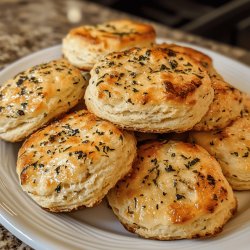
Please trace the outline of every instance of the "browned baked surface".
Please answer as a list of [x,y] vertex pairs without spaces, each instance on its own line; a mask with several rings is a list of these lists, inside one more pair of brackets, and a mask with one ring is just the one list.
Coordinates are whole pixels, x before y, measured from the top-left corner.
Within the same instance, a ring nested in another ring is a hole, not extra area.
[[84,206],[89,207],[99,203],[111,187],[115,186],[116,182],[131,170],[132,163],[136,155],[136,141],[133,135],[125,131],[121,131],[112,124],[102,120],[85,110],[83,110],[67,115],[62,119],[38,131],[29,137],[19,150],[17,164],[17,173],[23,190],[42,207],[54,212],[62,212],[74,210]]
[[137,131],[150,132],[169,132],[174,131],[181,132],[192,128],[206,113],[213,98],[213,91],[208,73],[193,59],[187,55],[172,51],[167,48],[158,46],[153,48],[135,48],[121,52],[115,52],[108,55],[95,65],[91,72],[91,78],[85,94],[85,101],[88,109],[95,114],[116,124],[121,127]]
[[215,234],[219,232],[225,223],[229,220],[236,209],[236,201],[232,189],[223,175],[220,167],[217,161],[202,148],[197,145],[175,141],[165,141],[161,142],[155,141],[139,146],[137,160],[133,166],[133,172],[117,184],[108,194],[108,201],[114,212],[123,225],[131,231],[136,233],[143,237],[164,240],[201,237]]

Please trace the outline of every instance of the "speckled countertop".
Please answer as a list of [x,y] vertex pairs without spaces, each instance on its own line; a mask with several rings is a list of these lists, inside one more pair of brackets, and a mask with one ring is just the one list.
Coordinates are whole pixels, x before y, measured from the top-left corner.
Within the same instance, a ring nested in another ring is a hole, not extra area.
[[[115,19],[132,16],[102,7],[95,4],[78,0],[42,0],[38,1],[26,0],[0,0],[0,69],[19,58],[38,50],[60,43],[62,38],[70,28],[82,24],[92,24],[102,22],[111,19]],[[153,24],[157,31],[158,37],[162,37],[182,41],[194,43],[211,49],[250,65],[250,52],[238,48],[234,48],[226,45],[204,39],[175,30],[169,28],[158,24]],[[20,241],[0,225],[0,249],[31,249]]]

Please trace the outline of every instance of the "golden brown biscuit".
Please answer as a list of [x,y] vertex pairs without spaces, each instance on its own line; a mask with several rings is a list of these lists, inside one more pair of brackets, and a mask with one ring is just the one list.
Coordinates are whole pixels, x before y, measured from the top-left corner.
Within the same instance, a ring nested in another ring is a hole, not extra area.
[[208,111],[199,123],[194,126],[193,130],[198,131],[209,131],[217,129],[223,129],[239,117],[240,117],[244,110],[243,93],[237,89],[233,87],[228,84],[223,80],[216,76],[211,76],[212,85],[214,92],[214,100],[210,106]]
[[222,171],[234,190],[250,190],[250,116],[248,115],[238,119],[229,126],[223,129],[209,132],[190,132],[190,140],[202,146],[212,155],[218,160],[222,168]]
[[144,132],[162,133],[174,131],[179,132],[191,129],[206,113],[213,98],[213,90],[211,86],[211,81],[206,71],[200,67],[198,63],[188,56],[184,54],[171,52],[166,48],[158,46],[154,48],[135,48],[125,51],[112,53],[108,55],[98,63],[94,67],[91,71],[91,78],[85,94],[85,102],[88,109],[97,115],[114,123],[123,128]]
[[225,82],[225,81],[213,67],[213,63],[211,58],[203,53],[194,49],[173,44],[165,44],[159,46],[165,46],[173,51],[182,53],[186,54],[194,59],[203,67],[207,70],[211,79],[213,90],[214,88],[214,99],[210,106],[208,111],[198,124],[194,126],[193,130],[200,131],[208,131],[223,128],[227,126],[233,121],[239,117],[244,110],[243,93]]
[[154,29],[151,25],[137,22],[129,20],[116,20],[93,26],[83,26],[76,28],[72,29],[69,33],[63,40],[63,54],[71,63],[79,68],[84,69],[90,70],[96,62],[98,62],[102,56],[114,51],[119,51],[131,48],[136,46],[137,47],[151,46],[155,41],[156,34]]
[[125,131],[118,130],[113,124],[102,120],[85,110],[83,110],[67,115],[62,119],[36,132],[27,139],[19,151],[17,163],[17,171],[22,189],[36,202],[42,207],[53,212],[67,212],[84,206],[91,207],[99,203],[106,194],[116,183],[120,179],[131,170],[132,163],[136,155],[136,141],[133,135]]
[[71,65],[65,60],[60,59],[39,65],[33,67],[25,71],[20,73],[12,79],[8,80],[0,89],[0,138],[11,142],[20,141],[42,126],[52,119],[66,112],[77,104],[84,94],[87,80],[81,74],[79,70]]
[[168,240],[211,236],[221,231],[223,226],[232,216],[236,209],[237,204],[232,190],[222,173],[218,162],[203,149],[199,146],[181,142],[173,141],[158,142],[157,141],[141,146],[138,151],[137,161],[134,163],[131,175],[126,177],[115,186],[108,194],[108,201],[115,214],[123,225],[130,231],[140,235],[142,237],[163,240]]

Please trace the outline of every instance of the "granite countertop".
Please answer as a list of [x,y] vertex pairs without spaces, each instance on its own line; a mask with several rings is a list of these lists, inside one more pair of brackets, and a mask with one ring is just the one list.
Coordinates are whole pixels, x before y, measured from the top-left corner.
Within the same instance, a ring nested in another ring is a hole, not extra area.
[[[105,21],[110,19],[129,18],[136,19],[127,14],[116,11],[88,2],[77,0],[42,0],[38,1],[26,0],[0,0],[0,69],[19,58],[38,50],[60,43],[63,36],[67,33],[69,29],[80,24],[93,24]],[[221,53],[250,65],[250,52],[237,48],[204,39],[176,30],[164,26],[159,24],[153,23],[159,37],[188,42],[200,45]],[[0,249],[31,249],[6,230],[3,226],[0,225]]]

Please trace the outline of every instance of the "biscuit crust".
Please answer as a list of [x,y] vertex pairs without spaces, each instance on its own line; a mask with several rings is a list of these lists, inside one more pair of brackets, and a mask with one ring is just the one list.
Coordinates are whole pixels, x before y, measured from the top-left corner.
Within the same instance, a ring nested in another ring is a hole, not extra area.
[[83,74],[83,77],[79,70],[71,65],[66,60],[61,59],[35,66],[25,71],[20,73],[12,79],[9,80],[1,86],[0,91],[0,138],[11,142],[20,141],[45,124],[54,118],[66,112],[77,104],[83,97],[85,90],[87,81]]
[[231,86],[219,77],[215,75],[211,77],[212,85],[214,92],[214,98],[212,103],[209,108],[208,112],[206,114],[199,123],[194,126],[193,130],[198,131],[209,131],[218,129],[222,129],[226,127],[239,117],[244,111],[244,104],[243,100],[244,96],[242,92],[235,88]]
[[90,73],[91,78],[85,94],[85,101],[87,108],[98,116],[108,120],[123,128],[144,132],[160,133],[173,131],[180,132],[191,129],[206,113],[213,98],[213,90],[211,86],[211,82],[206,70],[201,67],[191,58],[184,54],[176,53],[166,48],[158,46],[154,48],[135,48],[121,52],[115,52],[108,55],[102,60],[94,66]]
[[102,120],[85,110],[82,110],[68,115],[31,135],[25,142],[19,150],[17,164],[17,172],[22,189],[36,202],[43,208],[52,212],[68,212],[83,207],[91,207],[99,203],[106,194],[116,183],[120,179],[131,170],[133,161],[136,156],[136,141],[133,135],[125,131],[121,131],[112,124]]
[[133,166],[133,170],[130,176],[126,177],[115,186],[108,194],[108,201],[114,212],[125,228],[145,238],[165,240],[204,237],[213,235],[221,231],[224,224],[231,218],[237,207],[237,203],[232,190],[222,173],[221,169],[217,161],[202,148],[197,145],[175,141],[153,142],[147,143],[139,147],[137,159]]
[[155,42],[156,34],[154,29],[151,25],[137,22],[129,20],[116,20],[93,26],[83,26],[76,28],[72,29],[69,33],[63,40],[63,53],[66,58],[74,65],[79,68],[86,70],[90,70],[93,66],[102,56],[114,51],[119,51],[131,48],[136,46],[138,47],[151,46]]
[[250,116],[246,115],[238,119],[229,126],[223,129],[209,132],[190,132],[190,141],[197,143],[203,147],[212,155],[218,160],[222,168],[224,174],[227,179],[234,190],[250,190]]
[[186,54],[194,59],[203,67],[207,70],[211,79],[213,90],[214,88],[214,98],[207,112],[200,122],[194,126],[193,130],[200,131],[208,131],[217,129],[221,129],[227,126],[241,115],[244,110],[244,105],[243,101],[244,95],[243,93],[226,82],[223,78],[215,69],[211,58],[203,53],[194,49],[174,44],[164,44],[166,47],[171,49],[171,50]]
[[205,68],[211,73],[214,69],[213,68],[213,63],[211,57],[197,50],[193,49],[189,47],[181,46],[176,44],[172,44],[162,43],[164,44],[156,45],[157,46],[164,46],[169,49],[175,52],[177,52],[185,54],[191,57],[198,62],[199,62],[200,65]]

